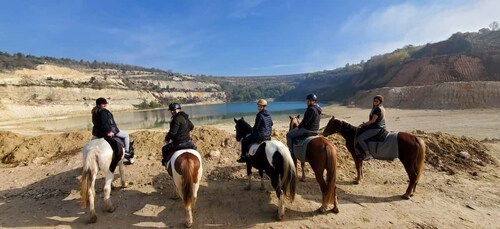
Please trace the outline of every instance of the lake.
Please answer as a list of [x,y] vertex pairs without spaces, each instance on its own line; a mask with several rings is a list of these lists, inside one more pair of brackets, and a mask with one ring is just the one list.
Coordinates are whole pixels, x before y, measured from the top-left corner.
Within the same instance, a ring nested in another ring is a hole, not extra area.
[[[215,124],[229,122],[230,119],[244,117],[252,126],[257,112],[257,104],[253,102],[251,103],[229,103],[219,104],[201,105],[183,106],[182,110],[189,114],[190,118],[195,125],[200,125]],[[149,129],[162,129],[167,130],[169,126],[171,115],[167,108],[163,109],[132,111],[112,111],[115,119],[120,129],[126,130]],[[92,130],[91,115],[87,116],[81,116],[64,119],[43,121],[30,124],[30,126],[43,130],[50,131]],[[288,116],[291,115],[303,114],[306,108],[305,101],[299,102],[269,102],[267,109],[271,114],[274,120],[280,120],[289,121]]]

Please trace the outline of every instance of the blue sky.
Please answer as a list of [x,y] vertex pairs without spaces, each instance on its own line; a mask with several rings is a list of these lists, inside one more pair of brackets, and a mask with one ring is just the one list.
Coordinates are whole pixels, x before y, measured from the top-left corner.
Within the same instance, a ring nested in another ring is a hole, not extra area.
[[295,0],[214,0],[198,1],[190,0],[140,1],[72,0],[18,1],[0,0],[0,51],[12,53],[19,52],[40,56],[64,57],[80,60],[93,60],[128,64],[172,70],[176,72],[220,76],[249,76],[287,74],[320,71],[344,66],[348,63],[358,63],[375,55],[385,53],[409,44],[418,45],[444,40],[456,32],[471,32],[487,27],[492,21],[500,21],[500,0],[422,0],[408,1],[386,0]]

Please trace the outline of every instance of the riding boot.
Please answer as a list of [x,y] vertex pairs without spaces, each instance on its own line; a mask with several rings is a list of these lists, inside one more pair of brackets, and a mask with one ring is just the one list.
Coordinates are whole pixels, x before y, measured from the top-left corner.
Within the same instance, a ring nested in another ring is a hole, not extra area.
[[369,161],[367,160],[373,159],[373,157],[369,152],[365,152],[365,153],[363,160],[365,161]]
[[236,161],[240,163],[244,163],[247,161],[247,157],[246,154],[242,154],[238,160]]

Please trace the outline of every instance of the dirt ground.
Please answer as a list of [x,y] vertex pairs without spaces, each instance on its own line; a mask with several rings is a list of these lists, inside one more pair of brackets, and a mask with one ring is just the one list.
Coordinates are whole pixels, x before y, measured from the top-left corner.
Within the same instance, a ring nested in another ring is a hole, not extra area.
[[[321,193],[310,167],[306,165],[307,181],[298,183],[295,201],[287,204],[286,215],[283,221],[276,221],[277,199],[271,188],[270,181],[266,181],[267,191],[260,191],[256,170],[253,175],[253,189],[247,192],[243,189],[246,176],[243,165],[235,162],[239,154],[239,145],[234,138],[234,123],[197,127],[191,135],[203,157],[204,174],[198,196],[198,200],[194,217],[194,228],[436,228],[500,228],[500,173],[497,168],[500,157],[500,123],[499,110],[475,110],[453,111],[388,109],[387,121],[390,130],[412,132],[424,138],[432,152],[427,155],[424,174],[417,187],[417,194],[410,200],[400,199],[407,186],[407,176],[400,161],[380,161],[372,160],[365,163],[365,180],[359,185],[352,184],[355,175],[353,162],[343,145],[343,139],[337,135],[329,137],[337,149],[339,159],[337,181],[340,213],[319,214],[315,210],[320,207]],[[90,139],[90,132],[57,133],[46,135],[25,135],[21,132],[0,131],[0,178],[0,227],[43,228],[184,228],[184,212],[180,200],[172,200],[173,185],[165,170],[160,165],[160,150],[165,132],[142,130],[129,130],[136,149],[136,164],[126,166],[127,187],[116,187],[110,196],[117,209],[112,213],[104,212],[102,197],[103,178],[101,174],[97,181],[97,205],[98,223],[88,224],[87,210],[79,208],[80,194],[79,181],[81,170],[81,146]],[[335,106],[331,106],[324,109],[326,115],[334,115],[357,125],[368,117],[368,110]],[[283,141],[288,124],[286,120],[275,120],[274,138]],[[320,125],[325,126],[329,117],[325,116]],[[119,180],[115,180],[114,185],[119,186]]]

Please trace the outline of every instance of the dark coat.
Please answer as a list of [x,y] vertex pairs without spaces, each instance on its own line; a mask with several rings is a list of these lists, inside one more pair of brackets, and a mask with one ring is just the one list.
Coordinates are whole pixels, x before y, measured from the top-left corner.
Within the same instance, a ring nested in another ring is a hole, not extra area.
[[165,141],[167,141],[167,142],[171,140],[175,143],[179,143],[184,142],[191,140],[189,132],[193,130],[194,126],[192,122],[189,120],[189,115],[182,111],[180,111],[172,117],[172,119],[170,123],[170,127],[169,131],[165,137]]
[[272,131],[273,122],[271,116],[268,112],[267,110],[262,110],[261,112],[257,113],[254,125],[252,131],[252,135],[253,135],[261,139],[266,139],[271,137]]
[[107,137],[107,135],[110,131],[114,133],[115,134],[119,132],[120,131],[117,126],[113,116],[111,112],[109,110],[96,107],[92,110],[92,121],[93,125],[92,134],[93,135],[99,138]]
[[303,128],[312,131],[317,131],[319,130],[321,114],[322,110],[317,104],[313,105],[309,105],[305,112],[304,117],[300,124],[299,123],[299,128]]

